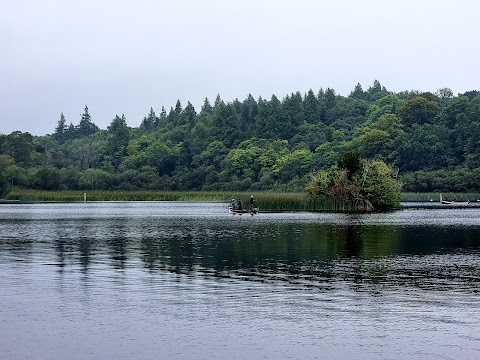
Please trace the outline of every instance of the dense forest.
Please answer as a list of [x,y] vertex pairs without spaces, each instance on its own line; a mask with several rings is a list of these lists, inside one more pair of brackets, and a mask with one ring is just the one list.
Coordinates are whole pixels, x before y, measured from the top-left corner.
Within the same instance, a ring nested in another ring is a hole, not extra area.
[[56,127],[53,119],[51,135],[39,136],[18,132],[0,136],[0,194],[11,187],[19,187],[51,190],[70,189],[119,189],[127,190],[150,189],[175,190],[257,190],[300,191],[311,179],[312,173],[332,167],[343,153],[356,150],[363,158],[383,161],[395,169],[395,175],[403,182],[403,191],[480,191],[480,91],[471,91],[455,96],[449,88],[438,89],[435,93],[412,91],[390,92],[376,80],[366,91],[358,83],[348,96],[337,95],[334,89],[293,93],[280,99],[273,94],[270,99],[255,98],[249,95],[242,101],[226,102],[218,95],[212,104],[207,97],[198,112],[189,101],[184,107],[179,100],[168,112],[163,106],[158,114],[151,108],[137,128],[129,127],[124,115],[115,115],[107,129],[98,129],[86,105],[78,125],[74,125],[61,114]]

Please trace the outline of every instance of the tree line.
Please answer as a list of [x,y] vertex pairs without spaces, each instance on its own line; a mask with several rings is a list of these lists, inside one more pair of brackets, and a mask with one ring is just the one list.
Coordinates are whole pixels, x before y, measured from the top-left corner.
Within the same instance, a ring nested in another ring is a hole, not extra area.
[[353,150],[366,159],[383,161],[395,169],[395,175],[403,182],[403,191],[479,191],[480,159],[480,91],[469,91],[455,96],[449,88],[438,89],[435,93],[414,91],[390,92],[376,80],[366,91],[358,83],[348,96],[339,95],[331,88],[292,93],[280,99],[273,94],[269,100],[248,95],[244,100],[225,101],[218,95],[212,104],[207,97],[198,112],[189,101],[184,107],[179,100],[168,112],[163,106],[158,114],[152,107],[138,127],[129,127],[124,115],[115,115],[106,130],[95,125],[87,105],[77,125],[69,124],[62,113],[52,134],[39,136],[17,131],[7,135],[0,134],[0,193],[13,186],[49,190],[72,189],[117,189],[128,190],[151,189],[176,190],[259,190],[300,191],[311,180],[313,172],[330,169],[343,154]]

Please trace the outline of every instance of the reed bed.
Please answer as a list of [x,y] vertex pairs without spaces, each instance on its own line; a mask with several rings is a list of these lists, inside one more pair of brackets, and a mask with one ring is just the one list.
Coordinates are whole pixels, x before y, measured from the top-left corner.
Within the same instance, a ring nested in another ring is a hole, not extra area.
[[167,191],[105,191],[101,190],[87,191],[48,191],[21,189],[14,189],[7,195],[6,199],[11,200],[19,200],[25,202],[83,202],[85,193],[87,201],[227,201],[231,193],[223,192]]
[[[9,200],[18,200],[22,202],[83,202],[85,192],[87,201],[205,201],[224,202],[226,207],[230,204],[232,198],[241,200],[244,208],[248,208],[251,193],[243,192],[215,191],[105,191],[101,190],[87,191],[48,191],[24,189],[12,189],[5,198]],[[315,211],[348,212],[357,212],[355,205],[351,203],[340,201],[313,199],[307,199],[303,193],[255,192],[255,206],[259,208],[261,212]],[[435,202],[440,200],[440,193],[402,193],[402,202]],[[462,201],[466,200],[475,201],[480,198],[480,193],[458,193],[447,192],[442,193],[443,199]]]
[[[230,204],[232,198],[241,200],[244,208],[248,208],[251,193],[244,192],[214,191],[104,191],[100,190],[90,191],[48,191],[24,189],[12,189],[5,199],[12,200],[18,200],[22,202],[83,202],[85,192],[87,201],[207,201],[224,202],[226,207]],[[310,200],[305,197],[303,193],[291,193],[255,192],[255,206],[259,208],[261,212],[313,211],[325,211],[352,212],[356,210],[352,204],[345,202],[314,199]]]
[[[255,200],[255,206],[258,207],[260,212],[278,212],[301,211],[321,211],[344,212],[351,212],[358,211],[353,204],[346,202],[340,201],[313,199],[307,199],[303,193],[283,193],[262,192],[254,194]],[[238,193],[233,195],[232,195],[236,200],[241,199],[244,208],[249,208],[249,203],[250,193]]]

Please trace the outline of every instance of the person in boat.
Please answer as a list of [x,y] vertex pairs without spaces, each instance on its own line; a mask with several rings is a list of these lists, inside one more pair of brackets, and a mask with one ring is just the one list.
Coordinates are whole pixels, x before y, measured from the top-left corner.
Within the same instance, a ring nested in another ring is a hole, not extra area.
[[240,199],[236,201],[236,210],[243,210],[243,208],[241,200]]
[[232,199],[231,206],[231,208],[234,212],[236,209],[236,204],[237,206],[235,199]]
[[251,195],[250,200],[250,211],[254,211],[255,208],[254,205],[255,200],[253,195]]

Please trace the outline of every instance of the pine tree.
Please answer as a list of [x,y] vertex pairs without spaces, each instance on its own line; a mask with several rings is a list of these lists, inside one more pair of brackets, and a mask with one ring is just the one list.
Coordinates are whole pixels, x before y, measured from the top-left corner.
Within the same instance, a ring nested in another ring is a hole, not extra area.
[[141,124],[141,127],[147,131],[152,131],[155,126],[157,119],[156,115],[152,107],[151,106],[148,116],[144,118]]
[[350,97],[358,99],[366,99],[368,96],[368,94],[365,94],[362,87],[360,83],[357,83],[357,84],[354,89],[350,94]]
[[204,101],[204,103],[202,107],[201,108],[201,115],[210,115],[212,113],[213,109],[208,98],[206,97]]
[[178,114],[180,114],[182,111],[183,110],[180,100],[177,100],[175,108],[175,112]]
[[167,121],[167,114],[166,110],[164,106],[162,106],[160,114],[160,116],[156,118],[154,126],[156,127],[154,128],[161,128],[165,126]]
[[197,114],[193,105],[188,101],[187,105],[184,110],[182,114],[182,116],[184,119],[185,123],[189,125],[189,126],[193,126],[195,122]]
[[99,129],[91,120],[91,117],[88,110],[88,106],[86,105],[79,124],[77,128],[77,133],[79,137],[83,137],[88,136],[100,130]]
[[319,105],[318,100],[315,96],[314,92],[310,89],[305,97],[304,102],[304,109],[306,121],[310,123],[315,123],[319,121]]
[[222,104],[224,104],[223,100],[221,99],[220,94],[217,94],[214,104],[214,108],[216,109],[217,108]]
[[63,113],[61,113],[60,120],[59,119],[56,129],[55,127],[55,131],[54,135],[58,138],[60,139],[66,130],[66,121]]

